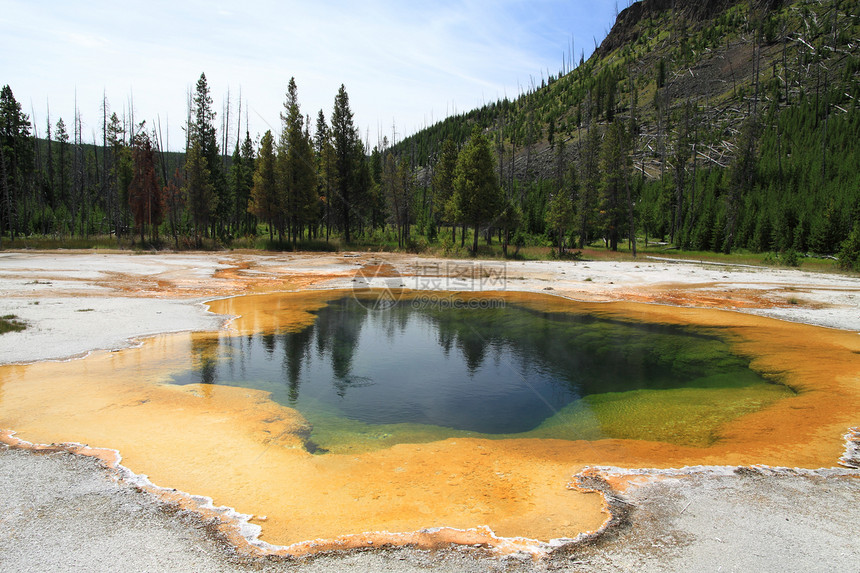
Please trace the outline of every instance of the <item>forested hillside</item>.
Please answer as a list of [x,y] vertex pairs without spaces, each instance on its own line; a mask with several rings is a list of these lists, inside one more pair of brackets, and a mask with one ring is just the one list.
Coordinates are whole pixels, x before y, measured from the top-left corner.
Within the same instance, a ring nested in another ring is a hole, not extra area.
[[686,250],[773,252],[790,265],[802,254],[838,255],[844,267],[855,267],[860,246],[860,113],[860,12],[850,0],[642,0],[620,13],[613,29],[587,61],[569,51],[557,75],[534,77],[525,93],[447,119],[401,141],[364,142],[353,123],[347,90],[342,87],[329,114],[304,115],[294,79],[287,86],[280,133],[250,134],[228,117],[217,117],[204,74],[189,101],[185,154],[165,154],[158,127],[108,113],[108,102],[92,102],[106,111],[99,134],[84,142],[77,117],[32,126],[8,85],[0,95],[0,193],[0,240],[42,236],[63,240],[90,236],[177,247],[256,245],[257,236],[276,246],[375,245],[392,248],[459,250],[498,239],[507,255],[509,245],[555,245],[559,250],[590,245],[629,250],[655,241]]
[[[568,195],[561,204],[574,204],[563,232],[575,235],[580,245],[596,239],[627,237],[631,226],[640,239],[662,239],[685,249],[727,251],[740,248],[756,251],[837,253],[860,216],[860,117],[857,100],[860,95],[860,15],[856,3],[845,1],[760,2],[719,0],[704,2],[645,0],[620,13],[615,26],[592,57],[569,72],[542,79],[517,99],[496,102],[438,124],[400,143],[397,148],[431,170],[441,142],[449,138],[461,144],[475,124],[493,138],[502,184],[522,210],[524,232],[534,234],[547,233],[547,215],[558,192]],[[626,161],[623,186],[609,182],[612,156]],[[612,137],[617,124],[623,124],[627,138]],[[630,208],[622,206],[627,200],[626,184],[630,186]],[[621,144],[621,153],[608,147]]]

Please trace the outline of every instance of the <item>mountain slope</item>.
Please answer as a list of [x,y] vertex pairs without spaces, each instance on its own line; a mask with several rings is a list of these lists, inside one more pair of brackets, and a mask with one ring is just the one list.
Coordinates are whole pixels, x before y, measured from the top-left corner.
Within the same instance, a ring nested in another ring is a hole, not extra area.
[[[439,123],[399,143],[398,151],[414,158],[415,163],[430,170],[438,147],[448,137],[462,144],[475,124],[494,135],[499,173],[509,195],[519,201],[529,233],[541,233],[548,198],[560,184],[566,163],[581,164],[585,134],[592,128],[603,134],[612,122],[626,122],[634,135],[629,153],[634,167],[637,233],[668,239],[685,248],[727,250],[740,247],[755,250],[836,252],[860,214],[860,160],[857,103],[860,93],[860,15],[853,1],[712,0],[703,2],[642,0],[620,13],[611,31],[591,58],[569,73],[549,78],[514,100],[502,100]],[[601,238],[599,224],[588,238]]]

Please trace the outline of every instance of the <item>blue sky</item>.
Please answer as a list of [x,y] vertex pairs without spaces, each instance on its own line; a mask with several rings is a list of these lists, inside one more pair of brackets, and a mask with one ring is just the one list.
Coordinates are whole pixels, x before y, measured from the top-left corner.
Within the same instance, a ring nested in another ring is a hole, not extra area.
[[243,132],[246,110],[252,138],[270,128],[277,134],[288,78],[296,77],[302,111],[314,118],[321,108],[328,119],[339,84],[345,83],[357,125],[374,145],[380,133],[391,138],[393,124],[399,139],[456,111],[463,112],[506,95],[512,98],[534,78],[560,71],[563,54],[573,38],[577,62],[582,48],[587,56],[613,25],[616,9],[626,7],[629,1],[599,0],[471,0],[406,3],[391,0],[294,2],[173,0],[127,1],[4,0],[0,18],[0,84],[9,84],[26,113],[33,115],[43,136],[48,104],[53,124],[60,116],[71,127],[76,93],[87,141],[100,128],[102,93],[106,94],[111,109],[121,115],[133,96],[135,120],[146,119],[149,127],[160,117],[164,129],[169,125],[170,148],[181,148],[187,93],[205,71],[220,120],[228,89],[231,96],[231,134],[236,135],[236,107],[240,91],[243,99]]

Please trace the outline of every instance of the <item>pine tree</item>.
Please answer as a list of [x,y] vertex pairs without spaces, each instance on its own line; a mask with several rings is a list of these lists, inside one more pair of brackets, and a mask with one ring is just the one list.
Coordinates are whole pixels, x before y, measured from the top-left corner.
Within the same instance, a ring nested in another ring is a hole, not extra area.
[[371,215],[371,193],[372,179],[369,164],[367,160],[367,150],[364,144],[357,135],[354,140],[353,159],[354,172],[353,181],[354,186],[352,195],[354,210],[356,216],[353,220],[358,222],[358,228],[359,234],[363,234]]
[[180,169],[176,168],[173,176],[164,187],[162,194],[164,205],[168,218],[171,234],[173,236],[175,248],[179,249],[179,239],[180,225],[182,213],[185,203],[184,183]]
[[854,223],[851,233],[843,243],[838,255],[838,267],[844,270],[860,271],[860,220]]
[[[520,208],[516,206],[512,200],[509,199],[505,201],[502,214],[497,218],[496,223],[499,228],[502,232],[502,246],[504,256],[508,257],[508,249],[512,236],[521,225],[523,216]],[[517,241],[516,246],[516,252],[518,252],[521,246],[521,241]]]
[[367,164],[371,180],[371,187],[369,200],[371,209],[370,220],[372,231],[378,228],[384,228],[388,211],[387,209],[386,200],[383,184],[383,164],[382,153],[377,145],[372,151]]
[[185,173],[186,180],[185,193],[193,222],[196,242],[198,249],[202,244],[202,235],[208,228],[217,202],[217,198],[208,167],[208,163],[202,152],[199,142],[194,140],[186,154]]
[[323,216],[325,222],[326,240],[328,242],[334,215],[334,206],[333,201],[335,174],[334,161],[334,150],[331,140],[331,135],[325,117],[324,112],[319,110],[315,128],[314,143],[317,165],[318,201],[322,204]]
[[351,230],[354,223],[353,213],[356,209],[354,198],[356,171],[356,143],[358,136],[353,123],[353,113],[350,108],[349,98],[344,85],[341,85],[335,100],[331,121],[331,136],[333,147],[333,169],[334,181],[332,197],[332,204],[346,243],[351,242]]
[[456,146],[452,138],[448,138],[443,142],[439,160],[436,164],[432,182],[434,203],[436,207],[438,219],[437,223],[447,222],[451,225],[452,243],[456,241],[456,223],[458,219],[456,213],[456,207],[452,200],[454,193],[454,179],[458,154]]
[[683,108],[680,122],[678,122],[674,153],[670,159],[674,174],[675,186],[673,223],[671,229],[671,242],[679,246],[682,244],[681,236],[684,225],[687,207],[685,204],[686,170],[691,154],[691,127],[693,111],[691,103],[687,102]]
[[550,199],[545,218],[547,226],[556,233],[558,242],[559,256],[563,255],[564,241],[564,236],[576,223],[576,215],[575,206],[578,195],[579,185],[575,165],[570,163],[568,172],[556,191]]
[[625,217],[625,197],[629,187],[629,157],[627,137],[627,130],[619,121],[610,125],[605,138],[602,150],[602,168],[604,175],[601,197],[601,211],[603,223],[609,242],[609,246],[612,251],[617,251],[620,233]]
[[580,161],[582,176],[582,188],[577,206],[579,234],[579,248],[582,249],[591,240],[596,218],[598,197],[600,186],[600,129],[595,125],[591,125],[587,132],[581,154]]
[[[46,182],[46,197],[47,203],[51,210],[57,208],[56,197],[56,191],[55,187],[56,181],[54,170],[54,155],[52,129],[53,129],[50,118],[50,111],[46,121],[47,155],[46,167],[44,175]],[[47,234],[48,230],[43,228],[43,234]]]
[[0,192],[2,196],[3,207],[0,211],[0,236],[4,228],[9,231],[10,237],[13,241],[22,226],[18,216],[19,201],[28,195],[27,190],[33,171],[33,149],[29,141],[30,131],[29,117],[21,111],[21,104],[16,100],[10,87],[6,84],[0,91]]
[[313,138],[310,132],[310,117],[307,117],[304,126],[304,131],[297,147],[296,157],[301,167],[296,172],[295,182],[300,190],[300,216],[298,220],[299,224],[307,227],[309,239],[318,226],[319,216],[318,175],[316,169],[316,161],[314,150]]
[[68,170],[69,136],[61,116],[56,125],[56,132],[57,142],[59,147],[56,159],[57,163],[55,169],[58,179],[58,200],[61,205],[65,206],[68,195]]
[[247,207],[250,201],[251,192],[254,182],[255,165],[256,163],[254,145],[252,140],[248,131],[246,131],[246,135],[242,145],[240,154],[243,166],[243,171],[244,181],[239,188],[241,189],[241,194],[237,199],[239,210],[243,215],[239,220],[243,221],[242,228],[245,234],[256,234],[256,220],[252,213],[248,212]]
[[108,142],[110,146],[112,159],[110,175],[111,185],[115,185],[116,189],[118,211],[114,222],[116,230],[118,236],[128,231],[130,227],[131,214],[129,209],[128,192],[133,175],[132,141],[127,139],[128,134],[122,120],[113,113],[108,128]]
[[458,157],[454,181],[455,204],[463,222],[473,227],[474,232],[472,253],[476,255],[481,227],[492,223],[502,212],[504,199],[495,169],[495,162],[490,142],[477,126],[475,127],[469,140]]
[[[193,121],[188,127],[190,146],[197,142],[199,153],[205,162],[208,181],[212,188],[213,193],[211,201],[207,200],[208,213],[202,214],[192,214],[195,221],[206,221],[206,227],[213,223],[213,235],[215,225],[220,226],[221,222],[227,217],[230,205],[225,178],[222,169],[222,163],[215,125],[216,112],[212,109],[213,101],[209,92],[209,87],[205,73],[201,73],[196,85],[192,105]],[[191,207],[193,209],[198,206],[192,202]],[[217,216],[218,221],[213,221],[213,215]],[[197,229],[198,233],[207,229]],[[191,181],[191,174],[186,177]]]
[[278,183],[284,198],[283,204],[285,211],[282,215],[289,221],[289,232],[294,246],[304,227],[313,221],[316,208],[316,177],[312,142],[304,124],[304,118],[300,110],[295,79],[291,77],[288,87],[287,97],[281,117],[283,128],[278,148],[277,167]]
[[728,254],[735,246],[736,234],[738,229],[741,203],[741,198],[745,190],[752,189],[757,169],[758,158],[757,147],[760,130],[758,118],[752,114],[745,122],[737,148],[737,152],[730,169],[730,176],[729,191],[726,198],[726,228],[722,250]]
[[237,233],[247,235],[252,233],[254,229],[247,209],[250,198],[250,193],[253,186],[254,162],[254,151],[249,132],[246,130],[246,136],[241,145],[237,141],[232,158],[229,183],[231,187],[231,194],[233,202],[233,226]]
[[245,175],[247,168],[244,163],[241,153],[239,142],[237,140],[232,156],[229,170],[228,183],[230,190],[230,194],[233,202],[231,218],[231,223],[236,232],[241,232],[242,228],[242,220],[246,211],[249,198],[248,194],[249,190],[244,189],[246,179]]
[[248,211],[268,224],[270,242],[274,239],[273,230],[277,219],[282,209],[276,183],[276,160],[274,148],[274,139],[270,130],[263,135],[260,144],[260,148],[253,177],[254,182],[248,207]]

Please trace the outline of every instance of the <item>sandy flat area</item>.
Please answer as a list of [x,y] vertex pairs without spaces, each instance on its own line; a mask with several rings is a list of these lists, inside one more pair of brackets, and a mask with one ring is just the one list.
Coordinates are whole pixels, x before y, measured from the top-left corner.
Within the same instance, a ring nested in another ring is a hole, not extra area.
[[[204,301],[241,294],[354,287],[357,283],[393,288],[540,292],[590,302],[627,301],[687,307],[721,308],[850,331],[860,331],[860,279],[848,276],[762,267],[694,263],[645,258],[635,262],[536,262],[456,261],[377,253],[295,254],[221,253],[145,254],[86,252],[1,252],[0,259],[0,315],[14,314],[29,324],[27,331],[0,336],[0,364],[69,359],[100,349],[120,349],[157,333],[217,329],[225,318],[207,312]],[[299,561],[300,571],[475,570],[669,571],[686,569],[787,571],[848,570],[856,566],[860,550],[853,526],[860,521],[860,482],[855,471],[842,468],[798,475],[715,471],[650,481],[617,493],[630,510],[624,520],[594,542],[538,562],[514,555],[501,559],[463,548],[430,553],[411,549],[362,551]],[[238,557],[199,521],[110,478],[109,472],[94,462],[63,453],[35,454],[0,449],[0,532],[0,570],[103,569],[106,554],[126,560],[127,570],[231,570],[292,568],[296,565]]]

